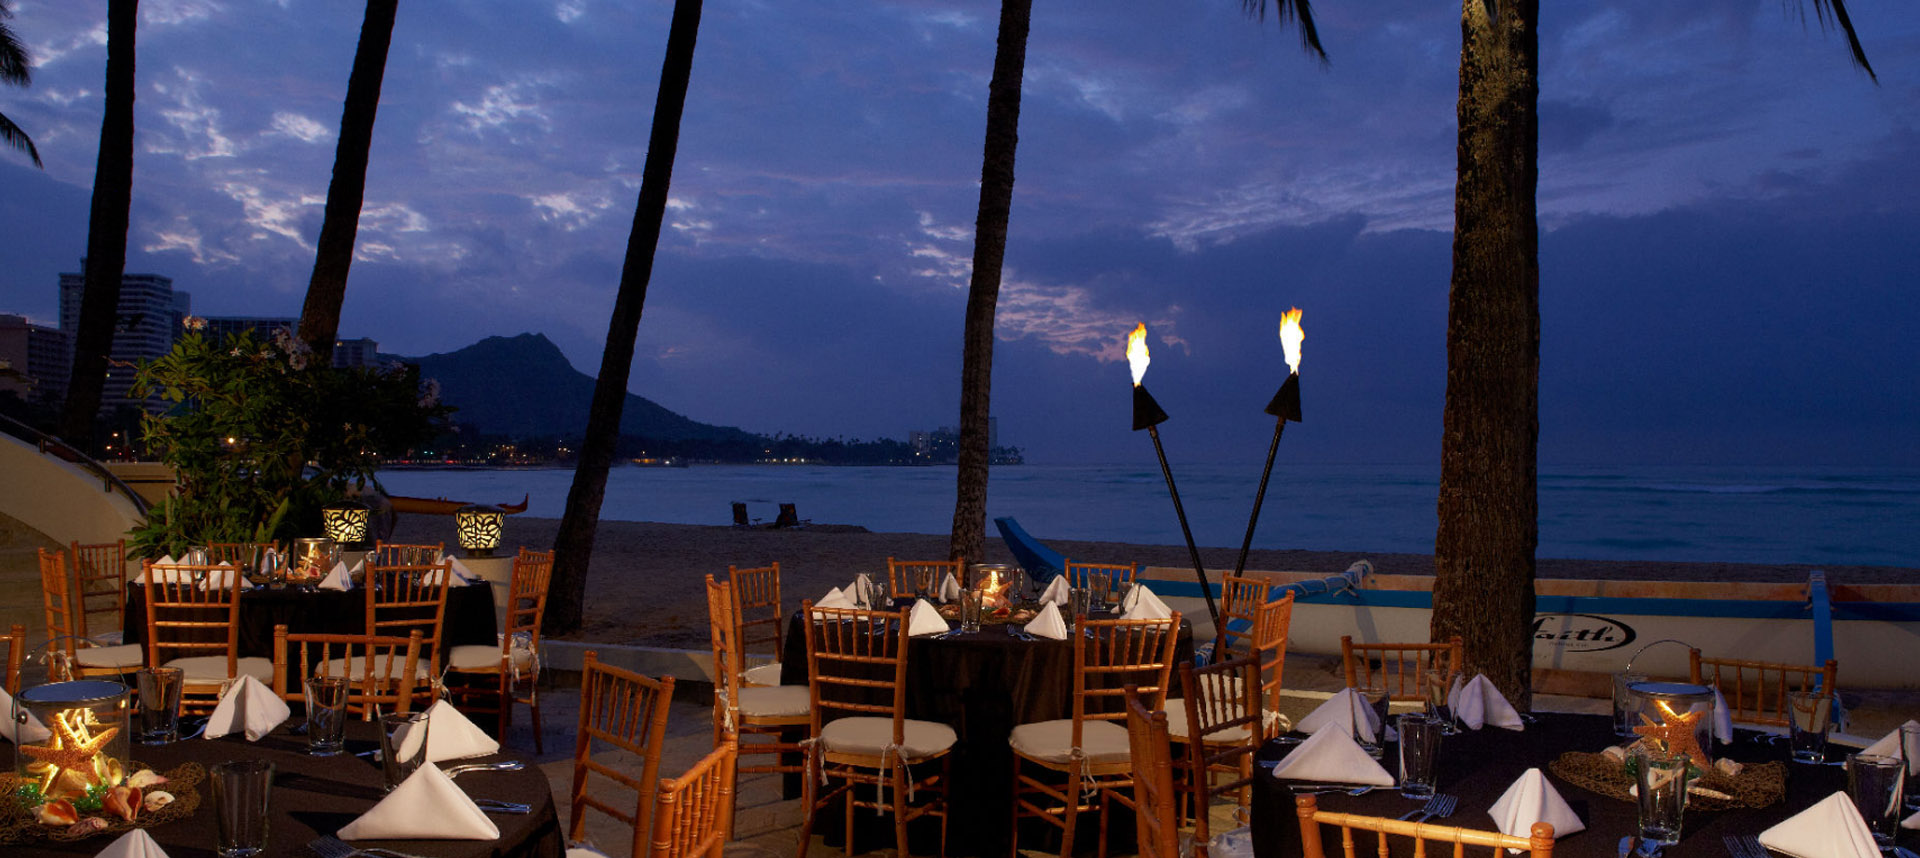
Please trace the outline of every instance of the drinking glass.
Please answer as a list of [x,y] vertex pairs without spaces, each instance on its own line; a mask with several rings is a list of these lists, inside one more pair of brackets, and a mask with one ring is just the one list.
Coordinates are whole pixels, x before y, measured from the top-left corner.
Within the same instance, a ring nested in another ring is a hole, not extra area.
[[221,858],[250,858],[267,854],[269,800],[274,771],[273,763],[263,760],[243,760],[216,764],[212,770],[212,790],[217,827],[216,851]]
[[1424,799],[1434,796],[1437,781],[1436,758],[1443,730],[1443,722],[1424,713],[1408,713],[1399,716],[1396,723],[1399,735],[1400,791],[1403,798]]
[[1906,765],[1903,793],[1905,809],[1912,811],[1920,811],[1920,781],[1920,724],[1903,724],[1900,729],[1901,739],[1901,756]]
[[1428,714],[1438,721],[1442,735],[1455,735],[1458,731],[1455,725],[1449,699],[1451,689],[1450,672],[1442,670],[1427,670],[1423,678],[1423,685],[1426,694]]
[[1069,591],[1069,602],[1067,606],[1066,615],[1067,622],[1070,627],[1077,627],[1078,621],[1090,612],[1092,592],[1085,588],[1077,588]]
[[1640,836],[1643,841],[1664,846],[1678,843],[1681,834],[1690,758],[1687,754],[1677,754],[1640,748],[1633,752],[1636,779]]
[[1615,734],[1622,737],[1637,736],[1633,729],[1638,725],[1636,719],[1637,707],[1630,685],[1647,681],[1648,677],[1644,674],[1632,673],[1621,673],[1613,675],[1612,700]]
[[1831,728],[1831,711],[1832,701],[1827,690],[1790,692],[1788,696],[1789,706],[1792,760],[1803,763],[1824,763],[1828,732]]
[[1846,756],[1847,793],[1869,828],[1876,844],[1882,852],[1892,852],[1900,820],[1902,782],[1904,778],[1904,762],[1896,756],[1856,753]]
[[983,595],[980,590],[968,589],[961,592],[961,630],[965,633],[976,633],[981,630],[983,609]]
[[[1356,693],[1360,695],[1366,704],[1365,709],[1356,709],[1353,714],[1355,720],[1353,734],[1357,742],[1373,759],[1381,759],[1384,755],[1386,716],[1390,698],[1387,689],[1383,684],[1356,688]],[[1369,711],[1373,716],[1370,723],[1368,717]]]
[[385,714],[380,719],[380,743],[383,769],[387,790],[391,791],[410,776],[427,760],[429,729],[430,725],[426,713],[420,712]]
[[344,749],[344,732],[349,689],[348,679],[340,676],[317,676],[306,679],[304,700],[307,714],[309,753],[314,756],[331,756],[340,754]]
[[167,744],[178,740],[178,725],[181,709],[184,672],[181,668],[156,667],[139,669],[136,676],[138,695],[138,742],[147,745]]
[[915,598],[926,598],[936,595],[935,591],[934,570],[929,568],[915,570],[914,580]]

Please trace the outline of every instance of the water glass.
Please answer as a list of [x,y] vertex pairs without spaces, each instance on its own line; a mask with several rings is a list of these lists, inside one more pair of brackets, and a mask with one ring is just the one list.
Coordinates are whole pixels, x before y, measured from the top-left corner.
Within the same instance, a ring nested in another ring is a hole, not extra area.
[[1903,793],[1905,807],[1910,811],[1920,811],[1920,780],[1920,724],[1903,724],[1900,729],[1901,739],[1901,755],[1906,765]]
[[306,679],[304,699],[307,716],[309,753],[314,756],[333,756],[343,752],[346,711],[350,687],[347,678],[339,676],[316,676]]
[[961,632],[966,633],[976,633],[981,630],[983,610],[983,595],[981,591],[973,589],[962,590],[961,599]]
[[1795,762],[1820,764],[1825,762],[1827,735],[1831,727],[1831,712],[1832,700],[1827,690],[1813,691],[1797,691],[1788,693],[1792,758]]
[[1069,601],[1066,607],[1066,618],[1070,627],[1076,627],[1080,620],[1091,612],[1092,594],[1087,588],[1077,588],[1069,591]]
[[404,781],[427,760],[429,725],[427,714],[423,712],[384,714],[380,719],[380,741],[383,773],[386,781],[386,788],[389,792]]
[[138,695],[138,741],[145,745],[167,744],[178,740],[178,724],[181,711],[184,671],[179,668],[156,667],[139,669],[135,678]]
[[1615,736],[1628,737],[1638,736],[1633,729],[1639,725],[1637,719],[1638,706],[1630,687],[1634,684],[1647,681],[1648,677],[1644,674],[1632,673],[1622,673],[1613,675],[1612,700]]
[[1904,762],[1895,756],[1854,753],[1846,757],[1847,793],[1862,817],[1881,851],[1892,851],[1900,820],[1901,792],[1904,771]]
[[1386,716],[1390,698],[1388,691],[1384,686],[1367,686],[1354,689],[1366,704],[1364,708],[1356,708],[1353,714],[1355,720],[1353,734],[1357,742],[1373,759],[1382,759],[1384,754]]
[[1643,749],[1633,751],[1636,779],[1640,836],[1643,841],[1663,846],[1673,845],[1680,840],[1686,797],[1690,759],[1688,755]]
[[267,847],[270,795],[275,766],[268,760],[243,760],[216,764],[212,770],[212,790],[217,827],[216,851],[221,858],[250,858],[266,854]]
[[1428,714],[1438,721],[1442,735],[1455,735],[1458,731],[1455,725],[1449,698],[1451,691],[1451,673],[1443,670],[1427,670],[1423,677],[1423,687],[1425,691]]
[[1424,713],[1408,713],[1399,716],[1396,723],[1399,735],[1400,793],[1404,798],[1425,799],[1434,796],[1437,780],[1436,759],[1443,731],[1443,722]]

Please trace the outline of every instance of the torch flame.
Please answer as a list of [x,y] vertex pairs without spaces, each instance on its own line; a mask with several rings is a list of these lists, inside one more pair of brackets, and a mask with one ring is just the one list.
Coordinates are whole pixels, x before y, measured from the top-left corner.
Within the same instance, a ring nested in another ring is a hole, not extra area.
[[1285,361],[1293,374],[1297,374],[1299,370],[1301,344],[1304,338],[1300,323],[1302,312],[1299,308],[1291,308],[1283,317],[1280,324],[1279,334],[1283,347]]
[[1126,352],[1134,385],[1139,387],[1150,361],[1146,341],[1147,331],[1144,323],[1140,323],[1128,337]]
[[989,579],[980,586],[983,607],[990,611],[1009,606],[1010,601],[1005,594],[1012,584],[1012,580],[1001,581],[996,569],[989,572]]

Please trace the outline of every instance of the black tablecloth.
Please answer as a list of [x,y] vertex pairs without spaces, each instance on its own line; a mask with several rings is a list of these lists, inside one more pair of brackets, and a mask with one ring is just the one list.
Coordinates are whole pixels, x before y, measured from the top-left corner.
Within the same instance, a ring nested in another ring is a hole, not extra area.
[[[1492,830],[1495,826],[1487,811],[1528,768],[1540,768],[1587,828],[1555,840],[1555,858],[1614,858],[1621,837],[1637,833],[1636,807],[1632,803],[1593,793],[1555,777],[1547,766],[1565,751],[1595,752],[1622,741],[1613,736],[1611,718],[1603,716],[1544,714],[1520,733],[1491,727],[1443,738],[1438,763],[1438,791],[1459,796],[1458,809],[1444,824]],[[1786,798],[1772,807],[1709,812],[1690,808],[1685,815],[1682,841],[1666,851],[1669,856],[1724,856],[1723,835],[1754,835],[1846,787],[1841,767],[1791,764]],[[1301,855],[1298,824],[1291,789],[1262,768],[1253,789],[1252,822],[1256,858],[1294,858]],[[1357,798],[1338,791],[1316,796],[1322,809],[1396,818],[1422,803],[1401,797],[1396,789],[1382,788]],[[1717,750],[1714,755],[1748,763],[1787,759],[1786,745],[1763,742],[1753,733],[1737,730],[1736,741]],[[1397,776],[1397,747],[1389,743],[1383,765]],[[1263,749],[1262,759],[1280,759],[1289,748],[1274,743]],[[1392,838],[1395,854],[1411,854],[1412,838]],[[1373,834],[1355,835],[1369,855],[1374,848]],[[1841,759],[1844,753],[1835,749],[1833,759]]]
[[[905,717],[949,724],[957,733],[948,798],[948,855],[1008,855],[1013,756],[1007,738],[1018,724],[1072,717],[1072,641],[1021,640],[1010,635],[1004,625],[988,625],[980,632],[939,639],[915,638],[909,643]],[[797,611],[790,621],[782,659],[782,685],[807,685],[804,630]],[[1177,688],[1178,664],[1192,659],[1192,626],[1183,619],[1176,644],[1175,666],[1168,681]],[[1023,827],[1022,845],[1040,849],[1049,827]],[[1131,817],[1110,827],[1127,842],[1132,842]],[[822,833],[833,836],[841,826],[822,818]],[[882,832],[885,839],[866,844],[877,848],[891,841],[891,827]],[[1091,852],[1095,841],[1089,835],[1081,840]],[[938,826],[931,817],[919,827]]]
[[[192,761],[208,767],[228,760],[267,759],[275,764],[267,854],[274,856],[310,856],[304,845],[320,835],[332,834],[370,808],[383,796],[383,777],[377,765],[352,753],[374,748],[377,741],[376,726],[368,722],[348,723],[348,754],[323,758],[308,756],[306,738],[287,731],[297,718],[253,744],[235,736],[215,740],[191,739],[162,746],[133,746],[133,758],[162,772]],[[528,766],[519,772],[480,772],[461,776],[456,783],[472,797],[497,799],[531,805],[530,814],[488,814],[502,833],[498,841],[399,840],[353,841],[356,846],[389,848],[432,858],[557,858],[565,852],[564,835],[545,774],[531,760],[508,752],[474,759],[475,763],[521,758]],[[171,858],[213,857],[216,824],[209,780],[198,785],[202,805],[190,818],[147,829]],[[1,849],[10,858],[95,855],[119,835],[103,835],[76,842],[47,842]]]
[[[365,631],[365,591],[301,590],[286,588],[255,587],[241,592],[238,656],[272,658],[274,626],[284,624],[294,633],[361,634]],[[442,634],[444,647],[474,644],[498,646],[497,630],[491,586],[484,584],[449,587]],[[146,639],[145,588],[140,585],[129,585],[124,626],[124,643],[144,643]]]

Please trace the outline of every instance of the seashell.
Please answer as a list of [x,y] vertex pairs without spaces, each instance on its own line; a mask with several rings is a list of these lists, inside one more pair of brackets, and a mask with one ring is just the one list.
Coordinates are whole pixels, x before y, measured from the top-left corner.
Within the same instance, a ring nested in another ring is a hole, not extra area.
[[1738,777],[1745,767],[1740,763],[1729,759],[1723,758],[1714,762],[1714,768],[1726,775],[1730,777]]
[[96,771],[99,776],[99,782],[109,784],[119,784],[125,780],[125,773],[123,763],[118,760],[102,756],[96,759]]
[[143,807],[142,791],[140,788],[121,785],[110,789],[102,800],[103,809],[120,817],[129,822],[133,822]]
[[131,776],[127,781],[127,785],[144,789],[148,787],[167,783],[169,779],[151,769],[142,769]]
[[92,779],[77,769],[61,769],[47,792],[48,797],[76,797],[84,795],[93,783]]
[[80,816],[70,801],[63,799],[57,799],[42,804],[36,811],[36,817],[40,823],[50,825],[70,825],[78,821]]
[[74,835],[86,835],[109,828],[109,823],[106,819],[99,817],[87,817],[80,820],[69,827],[68,833]]
[[157,811],[175,801],[175,796],[169,792],[161,790],[145,791],[143,804],[146,811],[151,812]]

